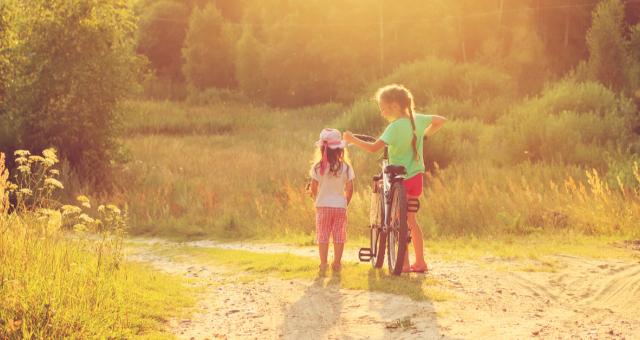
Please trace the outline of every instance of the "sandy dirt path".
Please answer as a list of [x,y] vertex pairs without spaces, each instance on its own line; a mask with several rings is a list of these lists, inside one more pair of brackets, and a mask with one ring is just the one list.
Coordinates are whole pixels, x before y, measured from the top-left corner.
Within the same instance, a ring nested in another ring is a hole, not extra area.
[[[625,339],[640,339],[640,263],[620,260],[597,260],[571,256],[553,256],[555,271],[532,272],[510,269],[523,267],[521,263],[515,267],[513,261],[487,259],[479,263],[436,260],[430,262],[431,271],[428,275],[442,282],[455,298],[444,302],[414,301],[406,297],[376,292],[340,289],[340,277],[319,278],[314,281],[265,279],[246,282],[228,269],[203,265],[190,258],[173,259],[158,255],[157,250],[163,247],[215,247],[225,249],[239,249],[256,252],[287,252],[303,256],[317,256],[315,249],[280,245],[225,243],[203,241],[178,244],[149,239],[135,242],[156,246],[138,248],[128,256],[130,260],[146,262],[161,270],[191,278],[194,284],[202,287],[195,310],[189,319],[170,320],[170,330],[180,338],[189,339],[243,338],[260,339],[386,339],[495,338],[522,339],[526,338]],[[345,261],[355,261],[356,254],[347,251]]]

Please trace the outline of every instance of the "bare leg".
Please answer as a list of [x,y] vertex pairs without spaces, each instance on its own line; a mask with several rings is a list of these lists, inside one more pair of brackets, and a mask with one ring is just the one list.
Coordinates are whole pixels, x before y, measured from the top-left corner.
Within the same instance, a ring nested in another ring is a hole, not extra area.
[[327,243],[319,243],[318,246],[319,246],[320,264],[320,269],[323,270],[327,268],[328,264],[328,252],[329,244]]
[[[420,227],[417,221],[416,217],[416,213],[411,212],[407,214],[407,220],[409,227],[411,230],[412,243],[413,243],[416,259],[414,264],[414,268],[419,270],[426,269],[427,266],[424,257],[424,250],[423,235]],[[419,198],[417,197],[409,197],[412,198]]]
[[335,271],[339,271],[341,267],[341,259],[344,247],[344,243],[334,243],[334,260],[332,266],[333,270]]

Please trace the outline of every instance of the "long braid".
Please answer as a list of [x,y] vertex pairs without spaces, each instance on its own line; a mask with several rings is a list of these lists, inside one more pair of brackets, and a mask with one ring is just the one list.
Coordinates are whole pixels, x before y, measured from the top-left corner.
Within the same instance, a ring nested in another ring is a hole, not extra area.
[[414,158],[417,162],[419,159],[418,151],[417,146],[417,140],[416,131],[415,133],[416,128],[413,113],[412,105],[410,105],[408,109],[409,113],[409,117],[411,122],[412,128],[413,137],[412,138],[412,145],[414,157]]

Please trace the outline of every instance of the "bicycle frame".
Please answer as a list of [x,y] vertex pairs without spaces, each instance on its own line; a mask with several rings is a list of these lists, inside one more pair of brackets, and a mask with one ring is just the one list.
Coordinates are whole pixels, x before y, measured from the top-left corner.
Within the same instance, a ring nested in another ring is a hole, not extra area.
[[[375,268],[381,268],[386,252],[390,271],[393,271],[394,275],[400,275],[407,244],[410,239],[406,216],[406,198],[405,189],[402,183],[407,170],[402,166],[389,164],[388,148],[385,144],[383,155],[380,161],[380,175],[373,176],[373,195],[380,195],[383,206],[375,208],[381,210],[379,215],[374,215],[374,209],[370,211],[370,248],[360,248],[359,259],[363,262],[371,262]],[[363,135],[353,135],[358,139],[366,141],[376,141],[374,137]],[[381,179],[382,185],[378,184]],[[401,203],[397,203],[398,198]],[[372,200],[372,209],[374,205]]]

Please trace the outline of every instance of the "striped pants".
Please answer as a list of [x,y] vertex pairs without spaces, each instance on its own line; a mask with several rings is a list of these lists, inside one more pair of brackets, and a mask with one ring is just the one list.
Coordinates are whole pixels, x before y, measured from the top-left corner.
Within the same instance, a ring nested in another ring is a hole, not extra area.
[[330,243],[328,242],[331,235],[333,239],[333,243],[345,243],[347,236],[346,230],[347,220],[346,208],[320,207],[316,207],[316,242],[322,244]]

